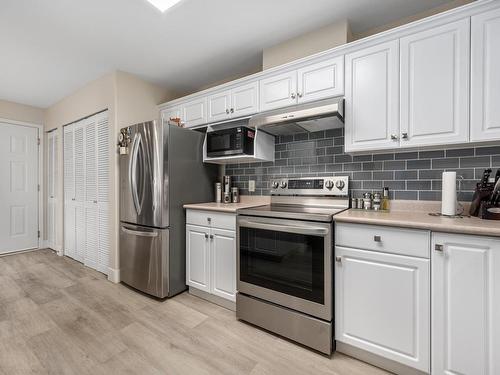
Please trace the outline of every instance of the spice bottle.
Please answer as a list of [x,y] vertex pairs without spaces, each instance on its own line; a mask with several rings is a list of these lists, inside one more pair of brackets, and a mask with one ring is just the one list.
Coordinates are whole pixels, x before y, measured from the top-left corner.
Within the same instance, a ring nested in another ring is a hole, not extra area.
[[389,210],[390,208],[389,189],[388,187],[384,187],[383,190],[382,198],[382,202],[381,206],[382,210]]

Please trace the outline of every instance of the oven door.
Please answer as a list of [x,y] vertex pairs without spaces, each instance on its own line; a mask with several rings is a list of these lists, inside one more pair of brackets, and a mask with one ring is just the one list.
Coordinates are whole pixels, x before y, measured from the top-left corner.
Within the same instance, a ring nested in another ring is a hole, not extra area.
[[238,292],[252,296],[329,321],[333,320],[332,301],[333,296],[332,285],[332,223],[323,223],[282,219],[242,216],[238,216],[237,223],[237,261],[238,277],[237,286]]

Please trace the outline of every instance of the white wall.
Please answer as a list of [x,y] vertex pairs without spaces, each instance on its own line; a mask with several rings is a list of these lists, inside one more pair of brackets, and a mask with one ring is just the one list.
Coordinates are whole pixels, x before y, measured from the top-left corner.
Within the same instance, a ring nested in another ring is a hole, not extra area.
[[348,21],[344,20],[323,27],[263,50],[263,70],[284,64],[291,61],[348,43],[351,39],[351,33]]
[[0,100],[0,118],[18,121],[36,124],[43,124],[44,120],[44,109],[36,107],[25,105],[3,100]]

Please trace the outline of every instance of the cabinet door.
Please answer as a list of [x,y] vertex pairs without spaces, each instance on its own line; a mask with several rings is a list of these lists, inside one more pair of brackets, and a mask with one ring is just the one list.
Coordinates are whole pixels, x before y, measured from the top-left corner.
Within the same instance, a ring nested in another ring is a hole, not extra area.
[[191,225],[186,225],[186,279],[187,277],[186,284],[190,286],[206,292],[210,292],[210,261],[209,236],[210,228]]
[[205,124],[207,121],[206,100],[206,96],[192,101],[187,103],[183,106],[182,113],[182,120],[186,127],[191,127]]
[[444,374],[491,375],[500,373],[500,299],[500,240],[452,234],[432,234],[432,374],[440,375]]
[[236,301],[236,256],[235,233],[234,231],[230,231],[217,229],[212,229],[210,237],[211,241],[211,292],[215,295],[232,301]]
[[399,131],[399,64],[398,41],[394,40],[345,55],[346,82],[345,91],[345,152],[371,150],[378,150],[399,147],[398,135]]
[[469,33],[469,19],[464,19],[405,37],[400,39],[401,61],[401,147],[409,147],[468,142],[469,137],[469,62],[470,56]]
[[292,71],[276,75],[260,80],[260,110],[263,111],[289,106],[297,103],[296,91],[297,87],[297,71]]
[[298,80],[297,85],[297,91],[298,103],[302,103],[342,95],[344,94],[344,57],[342,56],[307,66],[298,70],[297,73]]
[[429,372],[430,360],[430,277],[429,260],[418,258],[345,248],[337,246],[335,252],[337,261],[335,265],[335,282],[336,340],[401,363],[425,372]]
[[214,94],[208,97],[207,101],[208,111],[208,122],[213,122],[225,120],[231,117],[231,111],[230,113],[231,105],[231,91],[229,90]]
[[168,108],[162,111],[161,113],[163,121],[168,121],[173,120],[177,118],[181,118],[181,108],[179,107],[171,107],[173,108]]
[[231,110],[232,117],[236,117],[247,116],[259,112],[259,82],[255,81],[232,89],[231,94]]
[[476,15],[471,17],[471,122],[471,141],[488,141],[500,139],[500,48],[500,9],[496,9],[483,14]]

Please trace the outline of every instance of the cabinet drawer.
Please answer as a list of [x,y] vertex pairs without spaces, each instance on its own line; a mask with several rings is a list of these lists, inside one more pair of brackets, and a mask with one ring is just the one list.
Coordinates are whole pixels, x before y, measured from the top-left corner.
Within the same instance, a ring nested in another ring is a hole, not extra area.
[[214,228],[226,229],[235,231],[236,227],[236,214],[230,214],[210,211],[194,210],[188,209],[186,215],[186,223],[194,225],[206,226]]
[[426,258],[430,258],[430,231],[418,230],[371,225],[339,223],[335,225],[335,244],[339,246],[377,251],[395,254]]

